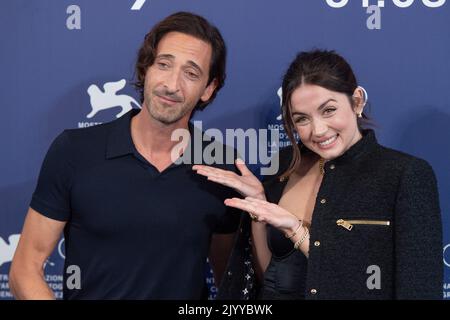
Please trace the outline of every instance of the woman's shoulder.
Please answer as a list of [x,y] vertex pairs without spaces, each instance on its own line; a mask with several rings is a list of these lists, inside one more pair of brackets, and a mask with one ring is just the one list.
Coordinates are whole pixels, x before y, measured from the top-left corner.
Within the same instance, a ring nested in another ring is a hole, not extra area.
[[405,152],[380,145],[376,152],[369,158],[371,162],[376,163],[379,165],[383,165],[391,170],[396,170],[412,172],[433,172],[432,168],[428,161],[422,158],[409,154]]

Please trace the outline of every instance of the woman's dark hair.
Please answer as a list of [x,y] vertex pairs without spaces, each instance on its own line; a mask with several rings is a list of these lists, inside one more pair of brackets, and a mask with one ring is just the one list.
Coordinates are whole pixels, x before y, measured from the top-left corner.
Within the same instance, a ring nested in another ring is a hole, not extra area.
[[[320,86],[331,91],[342,93],[348,96],[350,103],[353,108],[362,101],[356,101],[353,95],[355,90],[358,86],[357,81],[352,69],[345,59],[334,51],[320,50],[315,50],[299,53],[289,67],[283,78],[282,89],[282,112],[284,125],[285,129],[293,148],[293,156],[289,167],[282,175],[282,177],[288,177],[296,169],[300,162],[301,156],[299,148],[296,147],[297,143],[295,136],[295,126],[291,114],[291,98],[294,91],[303,84],[308,84]],[[368,117],[363,113],[362,118],[358,118],[358,127],[361,131],[363,127],[368,121]]]
[[196,107],[202,111],[209,103],[213,101],[218,91],[223,87],[226,76],[225,70],[226,68],[226,45],[218,29],[201,16],[187,12],[179,12],[169,16],[154,26],[150,32],[146,35],[143,43],[139,51],[135,69],[137,80],[134,85],[140,94],[141,103],[144,101],[144,90],[145,76],[148,68],[154,63],[158,44],[161,39],[167,34],[171,32],[178,32],[193,36],[211,45],[212,51],[208,82],[208,86],[215,78],[217,85],[212,95],[208,101],[200,101]]

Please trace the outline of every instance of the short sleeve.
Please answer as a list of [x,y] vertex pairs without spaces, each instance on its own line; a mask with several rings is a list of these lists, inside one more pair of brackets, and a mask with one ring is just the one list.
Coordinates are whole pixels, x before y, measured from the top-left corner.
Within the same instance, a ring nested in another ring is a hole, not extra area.
[[70,155],[68,135],[65,130],[52,143],[44,159],[40,172],[36,188],[33,194],[30,207],[41,214],[54,220],[65,221],[69,220],[71,211],[70,200],[70,192],[73,173],[73,167],[70,163]]

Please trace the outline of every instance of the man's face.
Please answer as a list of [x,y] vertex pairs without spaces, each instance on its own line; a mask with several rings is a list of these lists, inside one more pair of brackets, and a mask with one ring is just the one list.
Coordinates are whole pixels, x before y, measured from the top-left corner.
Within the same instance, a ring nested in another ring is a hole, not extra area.
[[144,99],[144,105],[152,118],[164,124],[168,125],[173,124],[181,120],[188,120],[192,112],[199,100],[206,101],[210,98],[216,86],[216,82],[212,81],[207,87],[211,59],[212,49],[210,44],[189,35],[177,32],[170,32],[163,37],[159,42],[157,47],[155,61],[148,69],[145,76]]

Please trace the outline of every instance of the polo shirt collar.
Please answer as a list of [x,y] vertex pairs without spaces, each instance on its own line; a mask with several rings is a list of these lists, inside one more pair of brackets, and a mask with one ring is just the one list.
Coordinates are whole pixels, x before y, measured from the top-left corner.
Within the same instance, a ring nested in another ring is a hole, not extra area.
[[133,109],[124,115],[120,118],[110,123],[111,127],[110,126],[109,134],[107,138],[106,153],[106,158],[109,159],[125,155],[132,154],[136,151],[132,140],[131,133],[131,120],[133,116],[137,115],[140,111],[139,109]]
[[[106,154],[106,158],[110,159],[130,154],[136,154],[136,149],[133,142],[131,134],[131,119],[141,111],[138,109],[133,109],[120,118],[110,123],[111,125],[107,139]],[[189,121],[188,126],[191,137],[194,137],[194,132],[202,137],[202,150],[204,147],[203,137],[204,133],[190,122]],[[191,138],[187,147],[191,149],[189,155],[194,155],[194,146]]]

